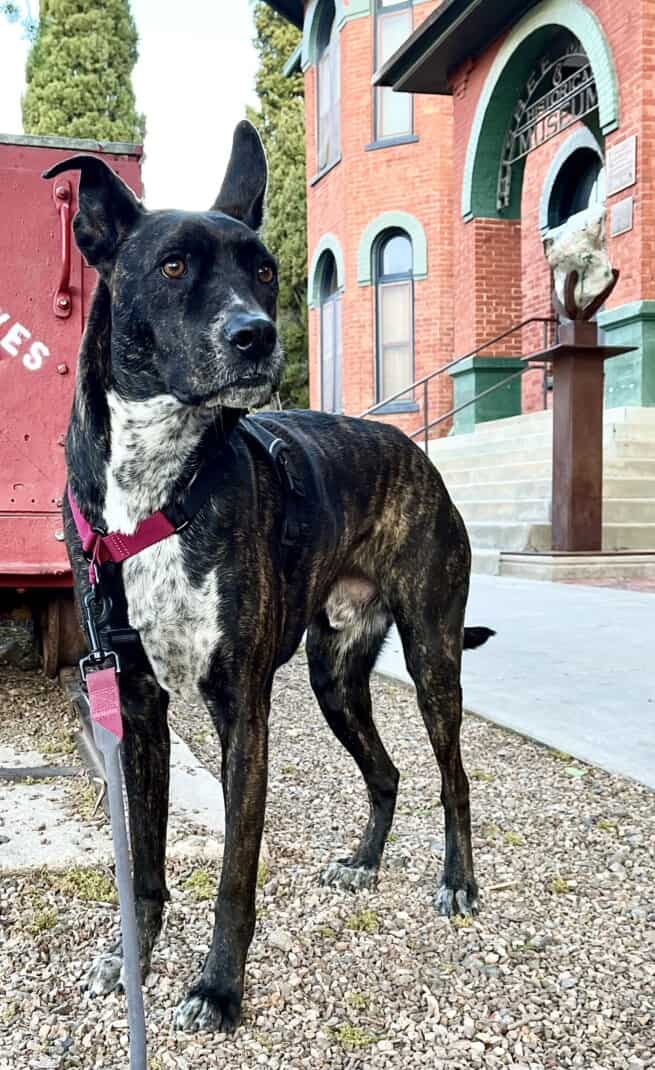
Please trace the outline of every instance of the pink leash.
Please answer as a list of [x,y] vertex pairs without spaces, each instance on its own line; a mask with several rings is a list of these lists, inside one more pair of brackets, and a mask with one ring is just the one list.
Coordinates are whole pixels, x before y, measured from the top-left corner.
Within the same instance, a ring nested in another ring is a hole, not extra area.
[[[91,652],[79,661],[82,680],[86,683],[94,740],[104,759],[120,909],[121,933],[128,1014],[130,1070],[147,1070],[146,1031],[134,894],[124,800],[120,747],[123,733],[118,675],[120,666],[116,651],[104,650],[99,636],[94,611],[99,577],[98,566],[107,561],[121,562],[143,549],[170,535],[176,530],[163,513],[155,514],[139,525],[133,535],[127,536],[116,533],[105,535],[95,531],[83,516],[69,487],[68,499],[84,551],[90,557],[89,578],[91,589],[83,600],[83,609]],[[109,661],[113,662],[109,667],[102,667]]]

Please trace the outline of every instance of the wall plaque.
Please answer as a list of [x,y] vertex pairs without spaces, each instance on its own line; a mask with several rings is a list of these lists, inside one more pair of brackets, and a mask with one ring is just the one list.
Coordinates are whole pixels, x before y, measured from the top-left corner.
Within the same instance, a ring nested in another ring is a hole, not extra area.
[[636,149],[637,139],[634,135],[608,149],[606,155],[607,191],[608,197],[635,184],[636,180]]
[[634,198],[629,196],[611,206],[610,217],[610,233],[612,237],[616,237],[633,229],[633,220]]

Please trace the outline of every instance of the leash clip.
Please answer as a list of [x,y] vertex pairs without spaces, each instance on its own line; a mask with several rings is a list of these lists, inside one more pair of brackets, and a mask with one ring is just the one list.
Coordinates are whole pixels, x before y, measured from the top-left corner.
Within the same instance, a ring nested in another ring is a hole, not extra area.
[[83,601],[83,607],[84,619],[90,650],[79,662],[80,674],[83,682],[86,682],[88,672],[101,667],[106,660],[113,660],[116,673],[120,673],[120,662],[115,650],[104,650],[99,633],[95,609],[97,608],[97,581],[85,595]]
[[86,684],[88,673],[104,666],[104,663],[109,660],[113,661],[113,666],[117,675],[121,670],[119,657],[115,651],[110,651],[94,650],[79,660],[79,668],[82,681]]

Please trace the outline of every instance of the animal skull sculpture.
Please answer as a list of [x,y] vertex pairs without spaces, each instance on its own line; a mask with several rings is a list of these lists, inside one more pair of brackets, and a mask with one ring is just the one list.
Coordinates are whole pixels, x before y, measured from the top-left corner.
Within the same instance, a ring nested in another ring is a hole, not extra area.
[[[601,209],[592,217],[586,216],[584,222],[573,219],[561,229],[556,237],[547,237],[544,241],[545,256],[553,272],[556,304],[570,318],[589,318],[614,286],[616,274],[611,267],[605,240],[605,209]],[[576,275],[575,287],[572,294],[571,278]]]

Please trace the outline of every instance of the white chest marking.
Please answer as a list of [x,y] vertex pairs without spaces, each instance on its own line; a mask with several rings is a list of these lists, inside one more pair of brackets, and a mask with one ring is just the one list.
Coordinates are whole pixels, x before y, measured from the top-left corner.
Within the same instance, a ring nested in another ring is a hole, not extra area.
[[[209,571],[200,587],[192,587],[184,570],[181,544],[178,536],[174,535],[126,560],[122,568],[130,625],[138,630],[158,681],[167,691],[198,700],[198,682],[206,676],[212,655],[219,645],[221,635],[218,620],[218,578],[215,568]],[[159,396],[143,402],[127,402],[111,392],[108,396],[111,424],[111,455],[106,474],[105,520],[110,531],[133,532],[139,522],[166,504],[172,487],[209,421],[212,414],[188,409],[171,396]]]
[[220,643],[218,583],[216,570],[209,571],[200,587],[191,587],[183,567],[181,546],[178,537],[174,535],[124,562],[123,573],[131,626],[139,630],[144,647],[160,685],[171,693],[198,700],[198,683],[206,676],[212,656]]

